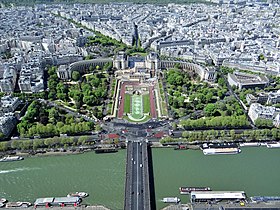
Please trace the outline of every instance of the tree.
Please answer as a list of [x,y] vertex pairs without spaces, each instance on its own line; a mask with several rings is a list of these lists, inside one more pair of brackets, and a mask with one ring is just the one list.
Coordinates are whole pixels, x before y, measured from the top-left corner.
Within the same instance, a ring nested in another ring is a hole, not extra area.
[[33,140],[33,149],[35,150],[39,148],[43,148],[45,145],[44,144],[44,140],[40,139],[35,139],[37,140]]
[[204,109],[204,112],[206,116],[213,116],[216,110],[216,108],[215,104],[209,103],[209,105],[208,103]]
[[265,58],[264,54],[260,54],[259,56],[259,60],[265,60]]
[[49,122],[55,124],[57,122],[59,115],[58,110],[57,112],[56,108],[52,107],[54,108],[49,109],[49,114],[48,119],[49,117]]
[[59,82],[56,87],[57,94],[57,98],[65,101],[67,98],[68,88],[62,83],[64,82]]
[[80,73],[77,71],[73,71],[72,74],[72,78],[74,81],[78,81],[80,78]]
[[95,131],[97,132],[101,131],[102,127],[101,128],[100,124],[96,124],[95,127]]
[[273,126],[273,121],[269,119],[263,119],[259,118],[255,121],[255,125],[259,128],[272,128]]
[[80,136],[77,143],[79,145],[85,145],[87,141],[88,139],[89,141],[89,137],[87,136]]
[[3,152],[8,150],[9,146],[8,142],[0,142],[0,151],[2,151]]

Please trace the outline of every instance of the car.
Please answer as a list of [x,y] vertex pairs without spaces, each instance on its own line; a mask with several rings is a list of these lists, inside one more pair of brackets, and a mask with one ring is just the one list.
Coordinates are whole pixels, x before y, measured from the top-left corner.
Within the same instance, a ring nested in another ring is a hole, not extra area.
[[141,163],[140,165],[141,169],[143,166]]

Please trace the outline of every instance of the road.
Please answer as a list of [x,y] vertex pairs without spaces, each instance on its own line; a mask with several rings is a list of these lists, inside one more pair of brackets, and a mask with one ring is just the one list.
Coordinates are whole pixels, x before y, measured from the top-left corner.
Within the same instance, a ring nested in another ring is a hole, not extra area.
[[147,143],[140,141],[134,141],[132,142],[128,142],[127,167],[126,181],[125,204],[125,210],[151,210],[150,204],[150,200],[149,177],[148,165],[147,148]]
[[132,196],[131,194],[132,200],[131,198],[132,202],[131,209],[136,209],[134,210],[142,209],[143,205],[144,196],[143,195],[143,171],[142,148],[142,143],[138,142],[134,142],[132,143],[133,151],[133,156],[131,160],[133,162],[132,167]]

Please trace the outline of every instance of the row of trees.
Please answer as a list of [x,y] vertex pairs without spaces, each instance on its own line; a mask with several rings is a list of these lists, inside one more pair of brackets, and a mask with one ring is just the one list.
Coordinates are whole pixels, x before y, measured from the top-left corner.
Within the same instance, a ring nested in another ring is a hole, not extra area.
[[100,44],[103,46],[109,46],[122,47],[124,50],[126,47],[127,46],[123,43],[119,41],[117,41],[117,40],[104,35],[99,32],[95,31],[95,36],[88,37],[88,43],[89,45]]
[[26,129],[19,124],[18,126],[20,135],[22,137],[30,137],[37,136],[44,137],[53,136],[61,134],[65,134],[72,135],[84,133],[94,130],[94,124],[90,122],[82,122],[67,124],[62,123],[64,122],[59,122],[56,124],[50,124],[44,125],[40,123],[33,124],[33,125]]
[[234,130],[226,131],[222,130],[218,131],[218,130],[196,131],[186,131],[182,133],[182,138],[177,138],[167,137],[163,138],[160,142],[162,143],[175,142],[195,142],[199,141],[203,142],[208,141],[214,141],[218,140],[223,141],[256,141],[279,141],[280,139],[280,129],[272,128],[274,129],[270,129],[248,130],[244,130],[242,133],[238,132],[238,133]]
[[65,148],[73,146],[86,145],[92,144],[95,142],[88,136],[82,136],[78,138],[70,137],[56,137],[44,139],[24,140],[15,140],[8,142],[0,142],[0,151],[2,152],[14,149],[19,150],[34,150],[48,148],[59,148],[63,147]]
[[236,128],[247,127],[250,125],[245,115],[240,115],[242,116],[226,116],[210,117],[202,118],[195,120],[188,119],[186,120],[182,120],[180,121],[180,125],[185,129],[194,129],[213,128]]
[[[64,98],[65,92],[62,90],[57,91],[57,86],[62,87],[63,85],[63,84],[61,81],[60,83],[56,73],[57,69],[57,67],[53,66],[48,69],[48,88],[49,90],[48,99],[52,99],[54,100],[58,98]],[[56,94],[59,93],[59,95]]]

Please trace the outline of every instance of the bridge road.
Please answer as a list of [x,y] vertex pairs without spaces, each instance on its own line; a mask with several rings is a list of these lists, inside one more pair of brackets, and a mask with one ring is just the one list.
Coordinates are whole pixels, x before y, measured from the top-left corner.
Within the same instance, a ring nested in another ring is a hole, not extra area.
[[125,210],[150,210],[150,199],[149,176],[148,166],[147,149],[147,143],[141,141],[135,142],[128,142],[127,153],[126,185],[125,198]]

